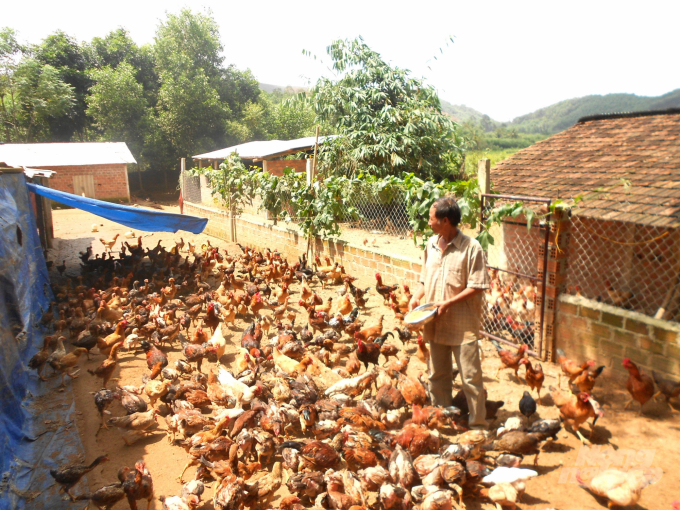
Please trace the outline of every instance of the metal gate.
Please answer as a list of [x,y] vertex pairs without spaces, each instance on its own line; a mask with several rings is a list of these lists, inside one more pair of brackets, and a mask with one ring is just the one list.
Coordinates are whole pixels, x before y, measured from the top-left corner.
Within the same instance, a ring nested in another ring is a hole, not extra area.
[[495,225],[489,230],[495,241],[485,253],[492,288],[485,295],[481,335],[517,347],[522,344],[528,345],[528,354],[545,359],[546,352],[543,346],[545,310],[546,269],[550,228],[550,199],[505,195],[483,194],[481,204],[481,215],[482,225],[495,209],[507,204],[520,203],[536,213],[529,229],[526,217],[522,214],[516,217],[505,217],[500,225]]

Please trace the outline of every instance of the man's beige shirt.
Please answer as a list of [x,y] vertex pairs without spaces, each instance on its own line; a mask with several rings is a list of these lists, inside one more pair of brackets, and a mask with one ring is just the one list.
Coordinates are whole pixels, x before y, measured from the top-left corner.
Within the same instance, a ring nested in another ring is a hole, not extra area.
[[[489,289],[489,279],[483,252],[480,243],[459,231],[442,253],[438,245],[439,236],[433,236],[429,239],[424,252],[424,259],[420,279],[424,286],[425,292],[421,303],[441,302],[457,295],[466,288]],[[477,340],[481,324],[483,293],[477,295],[451,306],[434,321],[425,326],[423,336],[426,341],[445,345],[460,345],[472,342]]]

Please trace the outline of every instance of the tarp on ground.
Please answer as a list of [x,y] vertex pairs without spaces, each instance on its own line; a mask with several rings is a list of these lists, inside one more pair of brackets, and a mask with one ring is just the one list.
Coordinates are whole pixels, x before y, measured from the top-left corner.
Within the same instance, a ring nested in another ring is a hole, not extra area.
[[158,231],[171,232],[175,233],[181,229],[195,234],[201,233],[206,227],[208,219],[195,216],[148,210],[124,205],[116,204],[81,196],[33,184],[26,184],[30,191],[65,205],[83,210],[134,229],[153,232]]
[[72,504],[63,501],[48,471],[82,458],[83,449],[74,420],[75,412],[73,395],[70,390],[59,392],[54,391],[61,378],[40,382],[36,373],[27,367],[29,359],[42,347],[45,331],[41,329],[40,322],[44,312],[48,310],[53,297],[30,199],[23,173],[0,173],[0,342],[1,348],[0,363],[0,510],[48,508],[57,510],[72,508]]

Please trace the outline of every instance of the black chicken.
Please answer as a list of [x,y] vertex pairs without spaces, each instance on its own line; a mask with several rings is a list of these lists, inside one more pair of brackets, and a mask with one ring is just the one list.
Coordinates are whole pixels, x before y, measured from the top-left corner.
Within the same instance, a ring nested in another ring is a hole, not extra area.
[[105,510],[112,508],[121,500],[125,497],[125,494],[121,483],[119,482],[104,486],[96,490],[94,493],[77,496],[75,499],[79,501],[82,500],[87,500],[92,502],[97,508]]
[[536,412],[537,406],[536,401],[533,399],[528,391],[524,391],[523,396],[519,402],[519,409],[522,414],[528,419]]
[[147,365],[150,371],[151,369],[150,379],[155,379],[168,364],[168,358],[162,351],[147,341],[142,341],[141,346],[146,354]]
[[101,419],[101,424],[97,433],[103,428],[109,429],[108,428],[104,421],[104,412],[108,407],[116,398],[120,399],[122,397],[119,393],[106,389],[102,389],[94,393],[94,400]]
[[368,371],[368,364],[371,363],[377,366],[381,352],[380,351],[380,345],[376,343],[368,342],[363,342],[362,340],[358,340],[358,346],[356,351],[358,360],[363,363]]
[[89,465],[78,464],[60,468],[55,470],[50,470],[50,475],[54,478],[57,483],[61,485],[61,489],[70,497],[71,501],[75,500],[70,491],[84,475],[91,471],[100,464],[109,460],[108,455],[103,455],[98,457]]
[[[463,390],[459,390],[452,400],[452,405],[461,410],[461,414],[465,415],[469,414],[469,409],[466,397]],[[499,409],[505,405],[504,401],[493,401],[487,399],[485,403],[486,413],[486,420],[494,420]]]

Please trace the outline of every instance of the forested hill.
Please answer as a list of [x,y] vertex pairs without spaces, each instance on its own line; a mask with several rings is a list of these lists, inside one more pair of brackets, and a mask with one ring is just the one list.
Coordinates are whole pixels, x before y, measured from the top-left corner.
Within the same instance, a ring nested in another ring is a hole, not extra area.
[[443,100],[441,102],[443,111],[450,114],[462,123],[469,121],[479,125],[487,132],[493,131],[499,127],[515,128],[519,132],[553,134],[568,128],[575,124],[581,117],[598,114],[663,109],[680,107],[680,88],[661,96],[649,97],[627,94],[592,95],[566,100],[516,118],[511,123],[501,123],[465,105],[454,105]]
[[574,125],[581,117],[598,114],[664,109],[676,107],[680,107],[680,88],[661,96],[653,97],[638,96],[633,94],[624,94],[592,95],[563,101],[526,115],[515,118],[510,125],[516,127],[518,131],[535,133],[537,132],[549,134],[557,133]]

